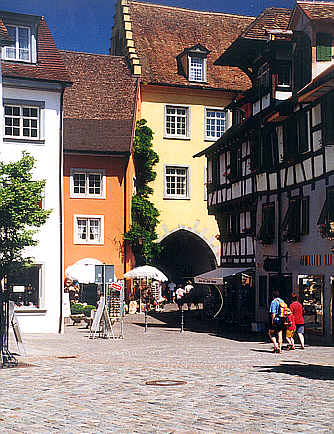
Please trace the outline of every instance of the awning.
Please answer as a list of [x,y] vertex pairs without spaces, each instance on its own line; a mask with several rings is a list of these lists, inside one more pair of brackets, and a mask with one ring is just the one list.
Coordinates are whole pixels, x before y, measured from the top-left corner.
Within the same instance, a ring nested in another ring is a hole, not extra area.
[[247,271],[251,271],[255,269],[251,268],[223,268],[221,267],[199,275],[194,277],[194,282],[200,284],[207,284],[220,285],[224,284],[226,277],[236,275]]

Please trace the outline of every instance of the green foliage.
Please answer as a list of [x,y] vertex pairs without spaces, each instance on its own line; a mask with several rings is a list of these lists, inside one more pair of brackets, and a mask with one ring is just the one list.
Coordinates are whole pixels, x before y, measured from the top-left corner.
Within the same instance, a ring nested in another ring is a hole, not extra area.
[[152,147],[153,132],[146,124],[146,120],[141,120],[137,122],[134,143],[134,161],[136,172],[136,182],[137,194],[133,196],[132,203],[132,211],[133,223],[128,232],[124,234],[124,239],[129,241],[135,256],[137,265],[144,264],[151,264],[160,252],[160,246],[154,242],[157,238],[155,230],[158,223],[159,212],[148,198],[154,191],[148,184],[156,179],[156,172],[152,169],[159,161],[159,157]]
[[40,208],[40,202],[42,201],[45,184],[44,180],[39,181],[33,180],[32,171],[35,165],[35,161],[32,156],[24,152],[21,159],[16,162],[12,162],[8,163],[0,162],[0,278],[2,278],[10,272],[14,271],[21,266],[31,262],[31,258],[23,257],[25,247],[37,245],[38,241],[33,237],[37,234],[37,229],[45,223],[51,211]]
[[156,177],[156,172],[152,169],[159,161],[159,155],[152,149],[153,131],[146,125],[147,121],[143,119],[137,122],[134,143],[134,159],[136,170],[136,180],[137,194],[146,198],[153,193],[152,188],[148,186],[148,183],[154,181]]
[[92,310],[96,310],[96,306],[90,305],[85,305],[87,306],[83,306],[83,312],[86,317],[90,317],[91,313]]
[[82,314],[84,311],[84,305],[79,303],[72,303],[70,307],[72,316],[73,315]]

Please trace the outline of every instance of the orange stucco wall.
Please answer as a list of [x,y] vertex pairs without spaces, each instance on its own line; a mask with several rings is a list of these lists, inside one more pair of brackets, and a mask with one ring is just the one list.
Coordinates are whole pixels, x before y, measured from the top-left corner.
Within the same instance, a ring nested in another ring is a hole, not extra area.
[[[86,258],[94,258],[104,263],[114,265],[117,278],[123,278],[124,270],[124,243],[123,238],[125,220],[128,229],[131,222],[131,211],[132,181],[134,173],[132,157],[75,155],[65,154],[64,159],[64,261],[65,269],[79,260]],[[95,169],[104,169],[106,177],[106,199],[84,198],[70,198],[70,168]],[[104,245],[74,244],[74,215],[104,215]],[[134,261],[131,250],[127,248],[127,270],[131,269]],[[126,178],[126,213],[124,203],[124,174]]]

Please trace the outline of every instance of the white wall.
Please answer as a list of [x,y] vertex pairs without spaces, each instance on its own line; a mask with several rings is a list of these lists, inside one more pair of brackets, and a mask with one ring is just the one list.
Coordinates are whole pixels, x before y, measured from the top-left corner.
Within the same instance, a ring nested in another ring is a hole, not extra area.
[[60,291],[62,287],[60,249],[60,226],[59,181],[60,177],[59,168],[59,157],[60,142],[59,138],[60,124],[60,92],[45,91],[28,89],[8,88],[4,86],[3,91],[3,98],[41,101],[45,101],[45,143],[41,144],[9,142],[4,141],[0,150],[0,159],[4,161],[14,161],[19,159],[23,150],[27,151],[38,160],[34,172],[36,179],[46,179],[45,204],[45,209],[52,209],[52,212],[46,224],[40,228],[38,237],[39,241],[38,245],[27,250],[27,255],[33,255],[36,264],[43,264],[42,299],[40,310],[36,309],[34,313],[18,313],[19,323],[23,332],[30,333],[38,332],[53,333],[58,333],[60,309]]

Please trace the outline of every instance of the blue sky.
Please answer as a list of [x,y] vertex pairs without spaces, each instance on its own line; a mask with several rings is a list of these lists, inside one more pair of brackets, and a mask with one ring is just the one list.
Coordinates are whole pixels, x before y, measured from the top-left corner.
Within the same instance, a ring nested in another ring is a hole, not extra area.
[[[110,44],[110,39],[112,30],[115,0],[0,0],[0,10],[24,13],[29,13],[35,15],[44,15],[55,39],[58,48],[79,51],[93,52],[107,55]],[[267,7],[276,7],[293,8],[295,1],[290,0],[169,0],[147,1],[147,2],[194,9],[215,11],[248,15],[256,15]]]

